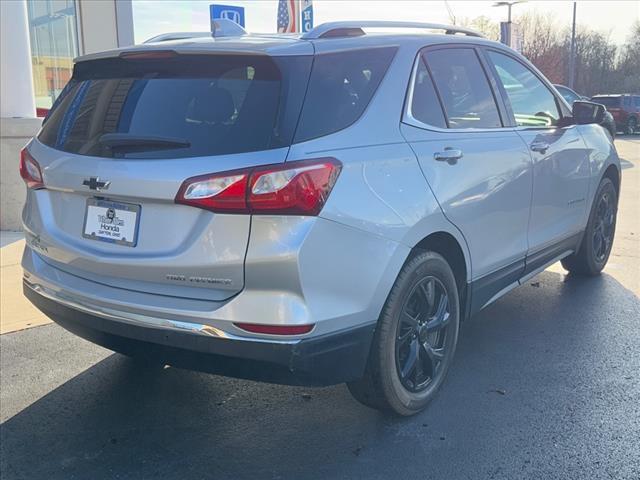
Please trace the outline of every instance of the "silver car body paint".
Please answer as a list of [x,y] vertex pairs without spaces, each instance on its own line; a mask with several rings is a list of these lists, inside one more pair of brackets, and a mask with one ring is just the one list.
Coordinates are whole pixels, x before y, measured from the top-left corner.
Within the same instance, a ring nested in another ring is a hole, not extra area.
[[[172,49],[180,53],[234,52],[273,55],[308,55],[393,45],[399,49],[367,109],[356,122],[343,130],[286,148],[216,157],[214,170],[208,157],[136,161],[80,156],[58,151],[34,140],[27,146],[42,168],[46,190],[29,191],[22,219],[28,240],[22,263],[28,284],[60,302],[101,311],[104,318],[124,318],[143,323],[146,317],[204,327],[198,329],[248,339],[274,339],[268,335],[240,331],[232,322],[284,325],[315,324],[312,332],[291,339],[320,336],[376,321],[399,271],[415,246],[433,233],[445,233],[457,243],[464,256],[467,286],[585,227],[594,192],[607,166],[620,164],[615,149],[602,127],[589,125],[552,129],[499,128],[492,131],[444,130],[413,124],[406,114],[405,101],[418,51],[427,46],[452,44],[486,46],[512,52],[501,45],[480,38],[445,35],[393,34],[305,41],[296,39],[253,36],[239,39],[198,38],[145,45],[87,56],[80,61],[114,56],[123,51]],[[344,167],[319,217],[215,214],[173,202],[183,179],[201,174],[318,157],[336,157]],[[134,249],[85,239],[81,235],[86,199],[96,195],[81,183],[92,175],[111,182],[107,197],[143,205],[139,243]],[[433,161],[433,153],[448,146],[461,148],[465,156],[455,164]],[[551,145],[545,154],[530,153],[529,144],[540,138]],[[189,278],[209,279],[213,282],[188,282]]]

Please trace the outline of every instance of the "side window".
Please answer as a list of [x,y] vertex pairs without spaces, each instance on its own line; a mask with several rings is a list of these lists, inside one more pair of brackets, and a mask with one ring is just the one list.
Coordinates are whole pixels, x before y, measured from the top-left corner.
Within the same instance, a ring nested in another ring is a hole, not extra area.
[[381,82],[398,48],[392,47],[385,47],[333,53],[320,54],[315,57],[299,124],[295,136],[295,143],[330,134],[348,127],[361,117]]
[[631,100],[632,100],[630,96],[625,96],[623,102],[625,108],[628,108],[632,106],[632,104]]
[[543,127],[557,125],[560,116],[554,95],[527,67],[506,55],[492,51],[488,54],[495,67],[509,99],[518,126],[539,126]]
[[475,51],[468,48],[456,48],[428,51],[425,56],[428,67],[432,74],[435,85],[442,101],[450,128],[492,128],[502,126],[498,110],[487,79]]
[[640,108],[640,96],[635,96],[634,98],[635,106],[636,108]]
[[447,127],[446,121],[434,87],[422,56],[420,56],[419,62],[414,80],[413,91],[410,108],[411,114],[415,119],[423,123],[437,127],[443,128]]
[[576,101],[580,99],[580,97],[572,91],[568,89],[560,87],[555,87],[558,91],[567,102],[571,105]]

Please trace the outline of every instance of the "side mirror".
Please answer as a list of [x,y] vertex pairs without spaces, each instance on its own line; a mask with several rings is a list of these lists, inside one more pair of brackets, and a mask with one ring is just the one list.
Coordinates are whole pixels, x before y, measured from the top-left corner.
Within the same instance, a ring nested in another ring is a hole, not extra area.
[[598,124],[603,121],[605,113],[605,109],[604,105],[587,101],[578,100],[573,103],[572,112],[575,124]]

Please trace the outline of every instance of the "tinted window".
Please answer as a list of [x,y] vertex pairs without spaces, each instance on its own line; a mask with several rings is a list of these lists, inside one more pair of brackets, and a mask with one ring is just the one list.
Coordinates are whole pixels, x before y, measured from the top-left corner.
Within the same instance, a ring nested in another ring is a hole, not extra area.
[[581,99],[580,98],[576,93],[569,89],[561,86],[555,86],[558,91],[567,102],[571,105],[577,100]]
[[414,82],[410,108],[412,116],[417,120],[423,123],[437,127],[446,128],[446,121],[434,87],[424,60],[421,55],[417,69]]
[[557,124],[560,116],[554,95],[530,70],[521,63],[505,55],[491,51],[489,56],[494,64],[512,107],[517,126],[551,126]]
[[332,133],[345,128],[352,124],[361,116],[377,89],[396,51],[396,47],[359,50],[319,55],[315,58],[299,125],[295,137],[296,143]]
[[497,107],[488,82],[476,53],[471,49],[443,49],[425,53],[426,61],[431,72],[437,89],[442,100],[450,128],[485,128],[500,127],[501,123]]
[[635,107],[640,107],[640,96],[636,96],[634,97]]
[[599,96],[595,96],[590,99],[594,102],[601,104],[608,108],[620,108],[620,103],[621,97],[611,97]]
[[42,142],[54,148],[73,153],[106,157],[143,158],[167,158],[222,155],[275,148],[290,145],[301,106],[311,63],[311,57],[292,57],[183,55],[171,58],[128,60],[117,58],[83,62],[77,64],[70,84],[53,109],[39,137]]

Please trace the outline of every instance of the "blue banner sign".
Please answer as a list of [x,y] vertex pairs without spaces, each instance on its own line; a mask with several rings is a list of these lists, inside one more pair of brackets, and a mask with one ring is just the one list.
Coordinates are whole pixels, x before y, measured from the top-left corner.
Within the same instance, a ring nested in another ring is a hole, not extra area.
[[216,19],[225,19],[230,20],[238,24],[244,28],[245,26],[245,14],[244,7],[235,6],[229,5],[222,5],[210,4],[210,18],[212,21]]
[[313,29],[313,9],[312,0],[302,0],[301,5],[301,32],[308,32]]

